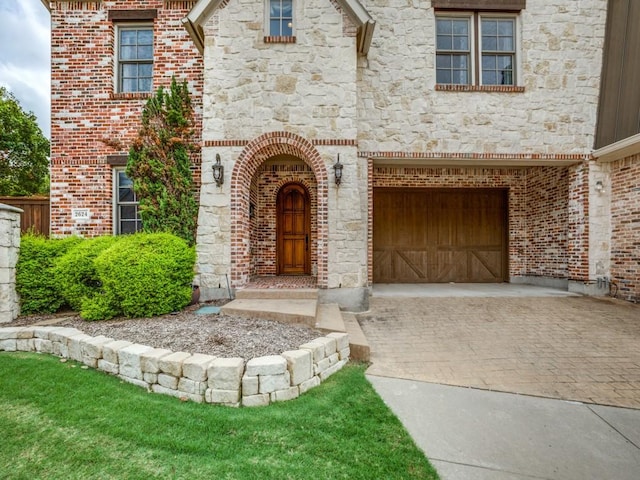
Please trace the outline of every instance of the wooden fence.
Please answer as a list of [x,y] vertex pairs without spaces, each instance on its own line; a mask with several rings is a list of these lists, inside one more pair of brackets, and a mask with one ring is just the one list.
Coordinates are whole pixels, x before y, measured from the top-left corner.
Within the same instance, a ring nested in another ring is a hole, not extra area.
[[50,200],[48,196],[14,197],[0,196],[0,202],[9,205],[22,209],[21,220],[21,233],[31,231],[48,236],[50,232]]

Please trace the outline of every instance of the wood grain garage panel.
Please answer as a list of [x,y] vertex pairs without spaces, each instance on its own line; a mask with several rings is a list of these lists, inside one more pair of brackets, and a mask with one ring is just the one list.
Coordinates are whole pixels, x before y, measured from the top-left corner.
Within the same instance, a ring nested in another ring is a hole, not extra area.
[[507,274],[507,199],[506,190],[488,189],[411,189],[377,188],[374,192],[374,283],[504,282]]

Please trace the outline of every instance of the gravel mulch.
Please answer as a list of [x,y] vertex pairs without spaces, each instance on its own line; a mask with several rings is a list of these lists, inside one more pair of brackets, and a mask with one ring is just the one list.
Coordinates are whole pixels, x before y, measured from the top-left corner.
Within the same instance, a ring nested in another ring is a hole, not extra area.
[[103,335],[118,340],[125,340],[157,348],[165,348],[170,350],[213,355],[219,357],[241,357],[247,360],[257,357],[269,355],[276,355],[288,350],[295,350],[301,345],[324,335],[319,331],[303,325],[287,324],[275,321],[218,314],[199,314],[195,313],[202,304],[188,307],[180,312],[149,318],[130,319],[122,318],[105,321],[88,322],[83,320],[74,312],[60,313],[53,315],[34,315],[20,317],[6,326],[51,325],[76,328],[91,336]]

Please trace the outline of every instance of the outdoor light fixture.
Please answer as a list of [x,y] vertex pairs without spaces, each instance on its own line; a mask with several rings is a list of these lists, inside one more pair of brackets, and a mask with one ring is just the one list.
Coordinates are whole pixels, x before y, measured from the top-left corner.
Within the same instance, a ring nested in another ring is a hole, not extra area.
[[334,171],[335,175],[335,183],[338,187],[341,184],[343,167],[343,164],[340,163],[339,154],[337,156],[337,161],[333,166]]
[[601,180],[597,180],[595,184],[595,190],[599,193],[604,193],[604,186],[602,181]]
[[221,163],[220,155],[216,153],[216,162],[213,166],[213,177],[215,181],[217,186],[219,187],[223,184],[224,178],[224,167]]

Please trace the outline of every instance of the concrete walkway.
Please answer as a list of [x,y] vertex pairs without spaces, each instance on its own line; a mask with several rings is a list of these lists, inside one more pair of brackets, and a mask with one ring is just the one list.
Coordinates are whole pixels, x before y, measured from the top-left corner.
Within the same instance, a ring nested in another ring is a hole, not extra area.
[[375,285],[369,311],[357,316],[371,345],[371,366],[366,373],[370,381],[428,456],[444,480],[514,480],[535,479],[558,480],[640,480],[640,306],[614,300],[578,296],[561,291],[521,285]]
[[368,375],[369,380],[380,395],[398,417],[438,471],[442,480],[517,480],[534,479],[557,480],[637,480],[640,476],[640,410],[635,410],[575,403],[557,400],[455,387]]

